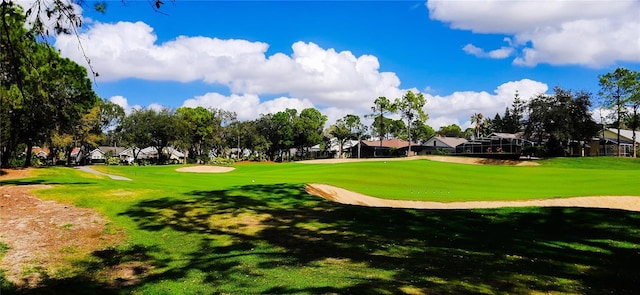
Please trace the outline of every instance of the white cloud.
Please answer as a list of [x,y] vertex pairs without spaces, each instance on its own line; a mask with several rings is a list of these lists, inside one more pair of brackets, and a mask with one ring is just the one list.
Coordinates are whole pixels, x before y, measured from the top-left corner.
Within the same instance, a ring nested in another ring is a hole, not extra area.
[[[96,24],[80,37],[94,68],[101,74],[97,81],[114,81],[127,78],[164,81],[199,81],[227,86],[231,94],[227,95],[212,92],[186,99],[183,105],[190,107],[200,106],[217,108],[236,112],[240,120],[256,119],[260,114],[273,113],[289,108],[301,109],[315,107],[328,117],[328,125],[347,114],[368,115],[374,98],[382,96],[392,99],[402,96],[408,90],[399,88],[400,81],[394,72],[380,72],[379,60],[373,55],[354,56],[351,52],[323,48],[313,43],[297,42],[292,45],[292,54],[276,53],[267,57],[268,43],[239,40],[222,40],[214,38],[183,36],[161,44],[156,44],[157,38],[151,27],[143,23],[120,22],[115,24]],[[424,94],[428,101],[425,110],[431,117],[427,123],[437,130],[441,126],[455,123],[464,128],[473,112],[481,112],[487,116],[504,112],[504,108],[511,104],[515,91],[519,90],[521,97],[526,98],[548,89],[546,84],[525,79],[499,85],[493,92],[460,91],[447,95]],[[84,59],[77,50],[77,41],[67,36],[60,36],[55,43],[63,54],[82,64]],[[498,58],[510,54],[508,48],[486,52],[482,49],[469,49],[492,58]],[[126,97],[116,96],[110,99],[130,112],[135,106],[129,106]],[[156,108],[161,106],[154,104],[147,107]],[[280,95],[272,100],[265,98]],[[507,44],[511,44],[511,39],[506,39]]]
[[261,114],[275,113],[290,108],[300,111],[305,108],[315,107],[309,100],[293,98],[281,97],[261,102],[259,97],[253,94],[241,95],[234,94],[227,96],[217,93],[208,93],[203,95],[188,99],[184,102],[183,106],[190,107],[194,107],[201,106],[207,108],[215,108],[235,112],[240,120],[251,120],[257,118]]
[[126,97],[120,96],[113,96],[108,100],[111,102],[123,108],[125,112],[125,114],[130,114],[133,110],[137,110],[142,109],[142,106],[138,105],[136,105],[130,106]]
[[152,103],[145,108],[147,109],[152,110],[156,112],[159,112],[165,109],[167,109],[168,108],[160,104],[156,103]]
[[526,101],[533,96],[540,93],[546,93],[548,86],[543,83],[527,79],[517,81],[507,82],[498,86],[494,91],[494,93],[470,91],[459,91],[445,96],[424,94],[427,101],[425,108],[425,112],[429,114],[429,120],[427,123],[436,130],[443,126],[453,124],[457,124],[463,129],[470,126],[470,116],[474,113],[481,113],[488,117],[492,118],[497,112],[502,116],[506,107],[510,107],[517,90],[522,100]]
[[[227,86],[232,93],[287,94],[293,97],[307,97],[314,105],[346,107],[356,105],[367,108],[372,97],[385,96],[394,97],[402,93],[398,90],[400,82],[395,73],[378,71],[380,67],[377,57],[369,55],[355,56],[350,52],[323,48],[313,43],[297,42],[292,45],[293,54],[276,53],[267,57],[268,44],[243,40],[223,40],[215,38],[182,36],[161,44],[156,44],[157,38],[151,27],[144,23],[119,22],[114,24],[95,23],[88,31],[79,36],[94,69],[99,73],[98,81],[113,81],[128,78],[187,82],[196,81]],[[75,38],[71,36],[58,36],[55,45],[63,54],[82,64],[86,64]]]
[[483,49],[476,46],[472,44],[468,44],[463,47],[463,51],[468,54],[483,58],[502,59],[509,57],[514,52],[514,48],[510,47],[502,47],[498,49],[487,52]]
[[601,67],[621,61],[640,62],[640,1],[634,0],[625,1],[613,0],[577,0],[513,1],[495,0],[469,1],[430,0],[426,3],[432,19],[448,23],[452,28],[487,34],[506,34],[512,36],[513,45],[488,52],[469,43],[464,49],[467,53],[482,57],[493,54],[494,58],[510,56],[509,48],[519,51],[513,64],[532,66],[542,63],[557,65],[581,65],[591,67]]

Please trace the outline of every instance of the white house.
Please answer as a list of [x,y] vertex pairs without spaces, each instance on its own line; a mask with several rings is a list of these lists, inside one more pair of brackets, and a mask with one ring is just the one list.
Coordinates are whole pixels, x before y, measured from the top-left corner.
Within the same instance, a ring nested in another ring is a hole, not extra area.
[[635,144],[633,140],[633,130],[628,130],[620,129],[620,149],[618,152],[618,129],[610,128],[599,132],[598,137],[593,139],[590,145],[590,155],[612,155],[633,156],[634,146],[636,150],[640,144],[640,131],[636,131]]
[[422,146],[426,148],[427,153],[432,153],[438,150],[441,150],[451,152],[455,152],[455,147],[468,141],[465,138],[437,136],[433,136],[425,142]]
[[[313,146],[308,150],[311,152],[316,153],[317,157],[327,157],[331,155],[338,158],[342,155],[339,155],[340,147],[339,140],[334,137],[330,139],[328,147],[326,145],[323,151],[320,147],[320,144]],[[343,154],[348,152],[352,147],[357,146],[358,142],[357,140],[346,140],[343,144],[342,150]],[[317,154],[324,154],[325,155],[319,155]]]

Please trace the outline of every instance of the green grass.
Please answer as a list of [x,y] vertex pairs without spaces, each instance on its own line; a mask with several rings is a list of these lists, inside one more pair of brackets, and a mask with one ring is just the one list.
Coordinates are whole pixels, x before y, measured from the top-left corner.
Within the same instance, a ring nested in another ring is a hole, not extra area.
[[[178,294],[447,294],[455,293],[510,294],[538,292],[560,294],[632,294],[640,292],[640,274],[636,271],[640,261],[640,213],[617,210],[566,208],[510,208],[490,210],[412,210],[362,207],[337,204],[306,194],[303,185],[310,182],[327,183],[378,197],[447,201],[472,200],[502,200],[584,195],[640,195],[638,161],[604,158],[595,164],[584,159],[556,159],[531,167],[479,166],[433,162],[429,160],[309,165],[295,163],[239,165],[235,171],[224,174],[175,173],[176,166],[146,167],[96,167],[102,171],[129,177],[134,181],[116,181],[67,168],[42,169],[35,178],[4,182],[8,184],[57,183],[56,188],[37,192],[41,197],[97,209],[112,220],[110,227],[122,228],[129,237],[125,244],[97,252],[77,265],[83,275],[48,280],[42,290],[63,290],[67,293]],[[150,267],[150,274],[132,286],[112,289],[103,271],[129,262]]]

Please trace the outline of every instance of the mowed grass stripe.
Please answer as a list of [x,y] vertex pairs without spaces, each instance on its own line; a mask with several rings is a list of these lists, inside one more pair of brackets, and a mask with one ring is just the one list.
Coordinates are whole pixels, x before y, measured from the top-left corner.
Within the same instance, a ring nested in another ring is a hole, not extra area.
[[228,186],[255,183],[269,184],[278,183],[325,183],[373,196],[391,199],[437,201],[520,200],[561,197],[610,195],[640,195],[640,169],[607,169],[559,167],[553,165],[531,166],[469,165],[436,162],[427,160],[409,161],[369,162],[334,164],[316,164],[312,165],[292,163],[257,165],[238,165],[234,171],[222,174],[175,173],[175,166],[161,167],[99,167],[110,173],[119,173],[145,183],[155,183],[161,186],[200,186],[221,188]]

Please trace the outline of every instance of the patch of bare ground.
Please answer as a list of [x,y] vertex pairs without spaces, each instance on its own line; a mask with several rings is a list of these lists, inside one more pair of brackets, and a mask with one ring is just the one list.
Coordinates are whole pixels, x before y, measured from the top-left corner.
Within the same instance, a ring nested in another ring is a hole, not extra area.
[[[0,242],[10,247],[0,262],[0,268],[5,270],[5,277],[19,288],[31,288],[38,287],[42,280],[48,277],[54,278],[74,269],[73,261],[86,258],[96,251],[118,244],[124,239],[124,235],[121,231],[111,228],[107,219],[94,210],[76,207],[52,201],[45,201],[34,196],[31,191],[52,187],[45,185],[21,185],[17,186],[0,186]],[[122,265],[114,267],[112,275],[117,277],[109,277],[118,284],[119,275],[123,276],[123,280],[130,281],[135,280],[139,273],[134,275],[127,269],[135,266]],[[27,172],[20,177],[30,176]]]
[[328,200],[344,204],[374,207],[409,208],[418,209],[480,209],[510,207],[579,207],[598,208],[617,209],[640,212],[640,197],[634,196],[597,196],[547,199],[520,201],[483,201],[461,202],[439,202],[417,201],[395,200],[382,199],[369,196],[325,184],[308,184],[305,189],[309,194],[321,197]]
[[12,169],[4,169],[0,170],[0,180],[16,179],[29,177],[31,174],[32,169],[30,168],[14,168]]

